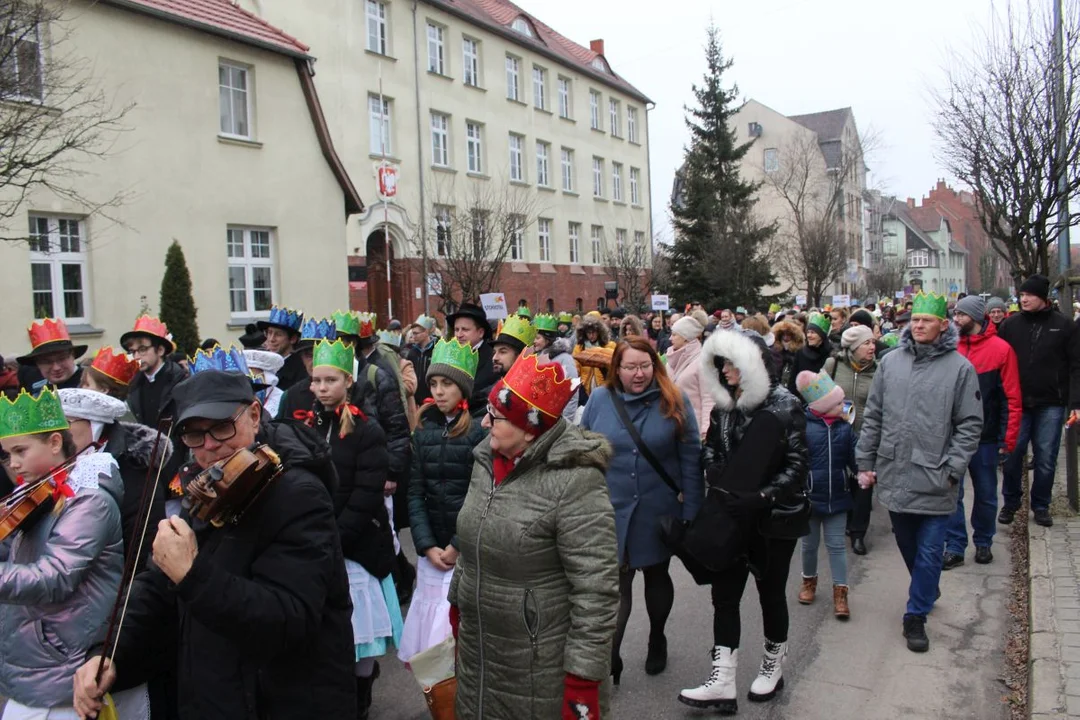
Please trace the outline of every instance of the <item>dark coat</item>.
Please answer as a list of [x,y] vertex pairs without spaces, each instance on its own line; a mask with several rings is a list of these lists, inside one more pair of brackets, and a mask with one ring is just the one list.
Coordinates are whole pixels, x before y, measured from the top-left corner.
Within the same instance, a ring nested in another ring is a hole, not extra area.
[[[493,346],[489,341],[485,340],[478,349],[478,365],[474,381],[474,390],[472,395],[469,399],[469,405],[473,408],[486,408],[488,395],[500,377],[496,375],[493,366]],[[426,383],[426,379],[420,378],[421,382]]]
[[279,452],[286,469],[249,508],[239,523],[219,527],[196,523],[199,552],[188,575],[176,586],[157,568],[136,577],[117,650],[118,689],[135,686],[164,671],[175,670],[178,684],[178,717],[184,720],[267,720],[271,718],[352,718],[356,710],[351,601],[331,495],[336,481],[328,447],[309,429],[274,423],[258,438]]
[[144,373],[138,372],[130,384],[127,402],[137,422],[151,428],[157,428],[162,412],[171,403],[173,387],[190,375],[179,364],[166,359],[156,375],[153,383],[149,382]]
[[806,413],[806,435],[809,454],[809,474],[808,479],[809,495],[814,511],[820,515],[830,515],[848,511],[854,506],[849,483],[856,472],[855,452],[856,437],[851,425],[843,419],[834,420],[831,425],[815,415],[808,409]]
[[796,379],[799,373],[805,370],[816,374],[820,371],[832,352],[832,343],[826,338],[816,347],[806,344],[796,353],[791,367],[787,389],[796,399],[800,398],[796,385]]
[[[167,467],[173,454],[172,441],[157,431],[144,425],[118,422],[106,427],[101,439],[107,443],[105,449],[116,459],[124,487],[124,495],[120,506],[125,552],[125,557],[130,559],[134,544],[133,539],[139,536],[143,529],[139,512],[149,471],[149,483],[157,479],[157,468],[161,462]],[[160,489],[154,495],[145,534],[142,539],[138,562],[139,572],[147,568],[158,523],[165,517],[165,506],[166,494]],[[160,436],[157,451],[154,455],[155,440]],[[161,485],[167,484],[163,468]]]
[[281,369],[277,374],[278,378],[278,387],[283,390],[287,390],[299,383],[310,378],[300,353],[294,352],[284,359],[284,363]]
[[435,342],[431,341],[424,349],[412,344],[407,350],[406,359],[413,363],[418,381],[416,391],[414,395],[417,407],[421,407],[423,403],[430,395],[430,389],[427,382],[426,374],[431,362]]
[[1020,312],[1010,316],[1001,323],[997,334],[1011,345],[1016,355],[1019,370],[1023,408],[1030,409],[1052,406],[1066,406],[1071,410],[1080,409],[1080,332],[1073,321],[1060,313],[1049,308],[1037,313]]
[[[37,366],[20,364],[17,373],[19,387],[34,395],[47,384]],[[66,381],[57,385],[56,389],[80,388],[83,369],[77,365],[74,374]]]
[[412,537],[417,554],[422,556],[433,547],[444,548],[450,545],[457,547],[456,528],[457,515],[464,503],[473,469],[473,450],[487,435],[479,417],[473,417],[468,432],[457,437],[449,437],[449,426],[436,410],[427,410],[412,436],[412,467],[408,497],[408,505]]

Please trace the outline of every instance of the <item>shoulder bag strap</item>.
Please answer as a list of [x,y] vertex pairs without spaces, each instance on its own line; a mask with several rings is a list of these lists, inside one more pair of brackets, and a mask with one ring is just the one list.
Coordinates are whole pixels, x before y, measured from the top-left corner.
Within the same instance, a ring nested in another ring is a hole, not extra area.
[[616,413],[640,452],[662,479],[678,496],[682,492],[652,452],[644,443],[638,431],[630,419],[623,401],[616,390],[612,390],[610,393]]

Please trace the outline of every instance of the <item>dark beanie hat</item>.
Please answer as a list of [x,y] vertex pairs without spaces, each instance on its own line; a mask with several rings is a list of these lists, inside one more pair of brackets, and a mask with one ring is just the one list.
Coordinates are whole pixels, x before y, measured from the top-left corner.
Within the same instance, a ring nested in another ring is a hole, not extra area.
[[849,321],[855,323],[868,327],[872,329],[877,325],[872,314],[868,311],[864,309],[860,309],[851,314]]
[[1031,276],[1024,281],[1020,287],[1020,292],[1034,295],[1046,301],[1049,295],[1050,283],[1047,277],[1037,274]]
[[965,314],[972,318],[976,323],[981,324],[985,322],[986,308],[986,303],[979,295],[968,295],[958,301],[955,307],[955,311]]

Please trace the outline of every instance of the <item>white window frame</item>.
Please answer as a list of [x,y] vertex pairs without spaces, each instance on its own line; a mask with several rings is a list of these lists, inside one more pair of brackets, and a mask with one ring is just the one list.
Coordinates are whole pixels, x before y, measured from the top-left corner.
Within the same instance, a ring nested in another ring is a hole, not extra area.
[[468,172],[476,174],[483,174],[483,125],[479,123],[471,121],[466,121],[466,127],[467,149],[466,147],[467,167]]
[[620,103],[617,99],[609,98],[609,120],[610,126],[609,131],[612,137],[621,137],[620,132]]
[[[49,291],[52,311],[49,317],[59,318],[70,324],[89,324],[91,317],[86,226],[83,220],[78,217],[31,214],[29,218],[30,232],[31,298],[34,316],[37,317],[36,296],[40,292],[33,289],[33,265],[45,265],[49,267]],[[79,266],[80,289],[82,308],[82,315],[67,315],[65,303],[64,266]],[[70,245],[66,249],[62,246],[64,237],[71,237],[70,232],[61,235],[61,225],[74,223],[79,249],[72,251]],[[45,234],[41,235],[39,222],[45,222]],[[42,250],[42,240],[46,243]]]
[[435,253],[436,257],[447,257],[453,239],[449,237],[452,227],[452,210],[451,206],[443,205],[435,205],[433,214],[435,241]]
[[[219,60],[219,134],[224,137],[251,140],[254,136],[254,131],[252,99],[252,93],[253,67],[244,64],[225,60]],[[235,115],[238,96],[242,94],[243,120],[246,132],[240,132]],[[242,73],[244,88],[237,87],[232,84],[233,78],[232,73]],[[230,117],[226,118],[223,106],[226,94],[229,100]],[[221,73],[223,69],[227,71],[229,84],[222,84]],[[230,119],[231,123],[226,126]]]
[[593,196],[596,198],[604,198],[604,185],[603,180],[604,166],[604,162],[602,158],[594,156],[592,160],[593,182]]
[[[392,152],[391,122],[392,118],[392,101],[384,96],[382,97],[372,93],[369,97],[369,136],[370,154],[380,156],[390,156]],[[376,134],[380,140],[376,146],[375,142]]]
[[599,225],[592,225],[590,233],[591,247],[591,257],[593,265],[600,265],[603,260],[602,255],[603,233],[603,227]]
[[508,141],[509,153],[510,180],[517,182],[525,182],[525,173],[524,152],[525,136],[515,133],[510,133]]
[[579,264],[580,260],[579,248],[580,228],[580,223],[570,222],[568,225],[569,262],[572,264]]
[[640,258],[644,260],[645,254],[645,233],[642,231],[634,231],[634,240],[636,252],[640,253]]
[[623,167],[622,163],[618,163],[612,162],[612,200],[620,202],[623,200],[622,185],[622,171]]
[[568,192],[574,192],[574,150],[566,147],[561,148],[561,165],[562,187],[563,191]]
[[775,172],[779,170],[779,156],[777,148],[765,148],[763,155],[763,168],[766,173]]
[[637,122],[638,112],[636,107],[628,105],[627,108],[627,138],[629,142],[638,143]]
[[531,38],[534,38],[534,33],[530,23],[523,16],[518,16],[511,22],[511,29],[518,33]]
[[907,266],[910,268],[930,268],[930,251],[923,249],[907,251]]
[[[229,289],[230,318],[234,320],[269,316],[270,308],[277,300],[277,283],[275,261],[276,238],[272,228],[235,225],[228,225],[227,230],[227,284],[230,284]],[[257,268],[270,268],[270,300],[265,310],[254,310],[255,302],[254,271]],[[245,281],[244,292],[245,309],[238,311],[232,310],[232,295],[234,291],[230,283],[229,271],[234,268],[243,268]],[[252,253],[252,233],[266,233],[269,257],[255,257]],[[228,248],[232,243],[235,231],[241,234],[243,249],[243,257],[229,257]]]
[[429,21],[427,25],[428,71],[440,75],[446,75],[445,38],[445,27]]
[[463,35],[462,49],[463,67],[463,84],[474,87],[480,87],[480,41]]
[[571,119],[572,115],[572,80],[563,76],[559,76],[557,80],[558,106],[559,118]]
[[626,246],[627,234],[626,229],[617,228],[615,232],[616,240],[616,247],[620,255]]
[[506,54],[506,69],[507,99],[520,102],[520,59],[512,55]]
[[511,222],[511,226],[510,231],[511,235],[510,250],[509,254],[512,261],[525,262],[524,251],[524,217],[515,215],[510,218]]
[[389,40],[387,12],[387,3],[376,0],[366,0],[366,21],[367,29],[366,50],[381,55],[389,55]]
[[550,162],[551,144],[537,139],[536,144],[536,181],[537,185],[545,187],[550,187]]
[[600,109],[600,103],[602,99],[601,93],[590,89],[590,128],[596,130],[603,131]]
[[[42,48],[40,27],[36,22],[31,33],[29,27],[22,31],[8,36],[13,45],[10,50],[7,59],[8,63],[6,68],[0,67],[0,73],[8,75],[12,78],[12,85],[9,89],[1,91],[3,98],[10,101],[39,102],[44,99],[45,89],[45,69]],[[24,67],[19,46],[33,45],[33,54],[32,67]],[[34,87],[29,92],[25,92],[27,75],[32,74]],[[14,30],[15,18],[8,20]]]
[[547,69],[533,64],[533,73],[534,107],[543,110],[547,110],[547,96],[546,91]]
[[437,167],[450,168],[449,147],[449,115],[433,110],[430,114],[432,165]]
[[537,220],[538,236],[539,258],[540,262],[551,263],[551,219],[541,218]]
[[632,167],[630,169],[630,189],[631,205],[640,205],[640,169]]

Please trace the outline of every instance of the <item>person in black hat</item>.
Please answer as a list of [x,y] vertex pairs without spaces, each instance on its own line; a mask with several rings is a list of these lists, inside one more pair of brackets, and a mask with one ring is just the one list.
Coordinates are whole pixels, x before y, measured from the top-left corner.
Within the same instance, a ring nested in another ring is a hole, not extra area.
[[256,328],[265,334],[264,348],[277,353],[286,360],[278,376],[280,388],[286,391],[298,382],[308,379],[309,373],[299,353],[295,352],[297,343],[299,342],[304,318],[303,313],[274,305],[271,309],[269,319],[256,322]]
[[[139,362],[140,370],[130,383],[127,401],[137,423],[157,429],[163,409],[171,402],[173,388],[188,376],[187,371],[168,357],[177,350],[165,324],[156,318],[142,316],[136,321],[135,328],[121,336],[120,341],[126,352]],[[181,459],[178,452],[174,458],[178,463]],[[163,475],[168,476],[168,467]]]
[[250,323],[245,326],[245,334],[239,337],[239,341],[244,349],[250,349],[252,350],[263,349],[266,339],[265,333],[260,329],[256,323]]
[[493,366],[493,348],[490,342],[492,330],[485,312],[480,306],[472,303],[462,303],[456,312],[447,316],[447,327],[458,341],[469,345],[478,351],[479,362],[475,378],[473,395],[469,399],[470,407],[483,407],[487,401],[487,396],[498,379]]
[[275,717],[352,718],[357,714],[349,588],[331,494],[335,476],[325,445],[314,431],[297,423],[275,423],[260,427],[261,407],[255,398],[249,377],[208,369],[175,387],[176,436],[194,455],[198,472],[257,444],[266,444],[279,455],[283,470],[247,508],[238,521],[218,525],[189,518],[186,513],[160,522],[153,546],[154,568],[134,578],[125,620],[118,633],[116,654],[98,685],[95,679],[100,656],[93,656],[76,672],[74,703],[81,716],[101,711],[103,694],[112,686],[132,687],[164,672],[175,671],[178,681],[176,716],[184,720],[218,717],[241,718],[265,717],[271,711]]
[[75,361],[84,355],[87,349],[87,345],[73,345],[64,320],[47,318],[33,324],[27,329],[32,348],[30,353],[17,357],[19,367],[17,375],[20,387],[30,393],[35,395],[47,385],[57,388],[76,388],[81,385],[82,369],[77,366]]

